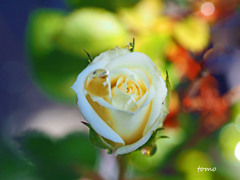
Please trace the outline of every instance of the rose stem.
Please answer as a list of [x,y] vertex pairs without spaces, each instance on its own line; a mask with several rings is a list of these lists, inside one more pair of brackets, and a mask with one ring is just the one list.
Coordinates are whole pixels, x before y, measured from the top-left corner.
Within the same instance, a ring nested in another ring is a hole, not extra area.
[[126,164],[126,159],[124,155],[119,155],[118,157],[117,155],[117,160],[119,169],[119,173],[118,180],[125,180],[124,176],[125,178]]

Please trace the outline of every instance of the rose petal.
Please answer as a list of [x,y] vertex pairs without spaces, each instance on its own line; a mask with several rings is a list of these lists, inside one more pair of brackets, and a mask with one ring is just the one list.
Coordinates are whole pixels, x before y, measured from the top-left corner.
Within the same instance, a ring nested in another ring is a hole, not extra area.
[[116,150],[114,154],[116,156],[123,154],[126,154],[136,150],[140,147],[142,146],[148,141],[152,134],[155,129],[156,129],[160,126],[162,126],[162,122],[163,120],[166,116],[168,112],[167,108],[164,106],[162,106],[161,112],[162,112],[157,119],[154,124],[151,128],[141,139],[136,142],[132,144],[121,147]]
[[148,56],[142,53],[138,52],[133,52],[131,53],[125,54],[112,60],[106,67],[110,72],[115,69],[122,68],[127,68],[132,70],[133,69],[137,69],[138,71],[142,71],[147,75],[149,80],[153,79],[151,78],[157,75],[155,74],[157,73],[159,77],[160,73],[157,68],[156,66]]
[[121,136],[125,143],[126,144],[130,144],[135,142],[142,138],[145,127],[148,121],[152,106],[152,103],[149,103],[149,105],[142,108],[141,111],[138,111],[132,114],[125,112],[109,109],[109,112],[112,118],[113,124],[111,127]]
[[140,111],[134,113],[130,113],[127,111],[114,110],[114,109],[104,107],[99,104],[91,99],[89,95],[87,97],[88,101],[93,108],[99,116],[100,117],[119,135],[120,135],[126,144],[130,144],[135,142],[141,138],[143,134],[144,129],[147,123],[151,111],[152,103],[151,103],[147,106],[146,106]]
[[103,121],[91,106],[84,95],[85,94],[84,92],[85,82],[89,74],[93,72],[95,70],[99,68],[104,68],[108,62],[106,61],[95,61],[95,63],[91,63],[88,67],[81,72],[78,77],[72,88],[77,94],[78,98],[78,105],[81,112],[83,116],[91,125],[94,130],[99,134],[107,139],[117,143],[121,143],[124,144],[124,142],[122,138]]
[[126,49],[120,48],[116,46],[115,48],[105,52],[101,53],[99,56],[95,57],[92,63],[92,64],[97,62],[102,61],[110,63],[110,62],[118,57],[119,57],[125,54],[129,54],[130,53],[128,49],[124,48]]
[[[117,79],[116,88],[115,90],[112,90],[111,97],[115,96],[116,92],[121,92],[117,87],[118,85],[124,81],[122,76],[124,75],[130,77],[128,76],[133,76],[137,81],[142,83],[144,87],[146,88],[145,93],[136,103],[137,106],[135,110],[141,111],[141,107],[147,106],[155,95],[154,90],[152,87],[150,87],[150,83],[147,76],[141,71],[136,69],[132,69],[130,70],[126,68],[120,68],[110,72],[108,79],[110,81],[120,76],[120,77],[121,78]],[[92,100],[99,103],[101,105],[105,107],[117,110],[117,109],[121,111],[125,109],[120,108],[116,106],[114,108],[114,105],[109,102],[108,102],[102,98],[101,98],[91,95]],[[130,108],[126,107],[126,111],[131,112],[131,111],[127,110]],[[132,105],[128,106],[131,107],[131,106]]]
[[[156,93],[154,94],[156,94],[152,100],[153,106],[148,122],[145,128],[144,133],[145,135],[148,132],[155,122],[157,118],[162,112],[160,109],[162,109],[164,105],[163,103],[165,99],[167,94],[167,90],[166,85],[163,79],[157,76],[154,77],[156,78],[153,78],[154,89]],[[159,91],[161,92],[158,92]]]

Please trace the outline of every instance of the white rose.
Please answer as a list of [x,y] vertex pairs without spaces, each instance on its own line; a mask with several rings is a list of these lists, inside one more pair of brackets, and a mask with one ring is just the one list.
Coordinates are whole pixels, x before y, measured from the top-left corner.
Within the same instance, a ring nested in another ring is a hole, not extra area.
[[165,105],[165,101],[167,94],[167,89],[166,84],[156,66],[148,56],[142,53],[136,52],[129,52],[129,50],[116,47],[115,49],[104,52],[94,59],[79,75],[72,88],[76,92],[78,99],[78,105],[83,116],[97,133],[101,136],[103,140],[115,147],[115,155],[124,154],[134,151],[146,143],[151,136],[154,130],[162,126],[162,123],[168,111]]

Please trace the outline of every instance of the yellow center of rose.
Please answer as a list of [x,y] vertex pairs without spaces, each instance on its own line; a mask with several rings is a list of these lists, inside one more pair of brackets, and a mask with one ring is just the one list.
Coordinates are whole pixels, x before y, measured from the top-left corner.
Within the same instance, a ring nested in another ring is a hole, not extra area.
[[122,74],[113,77],[109,79],[109,76],[97,77],[90,74],[85,84],[85,89],[87,93],[86,97],[89,103],[98,115],[124,140],[125,144],[131,144],[137,141],[143,136],[143,132],[150,115],[151,109],[151,103],[142,110],[142,114],[138,116],[132,116],[141,106],[144,102],[144,97],[146,96],[147,90],[146,84],[141,79],[137,79],[132,75],[126,74]]

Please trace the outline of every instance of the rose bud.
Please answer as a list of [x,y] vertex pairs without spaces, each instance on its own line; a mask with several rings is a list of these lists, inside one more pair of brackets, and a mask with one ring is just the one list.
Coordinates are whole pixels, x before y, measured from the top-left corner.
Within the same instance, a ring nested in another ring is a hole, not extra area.
[[124,154],[131,152],[138,149],[146,144],[157,129],[161,129],[164,120],[168,112],[166,102],[168,91],[167,85],[156,66],[148,56],[139,52],[131,52],[127,49],[117,48],[102,53],[98,56],[79,74],[77,79],[72,88],[76,92],[78,99],[78,105],[83,116],[88,123],[86,123],[90,129],[90,137],[93,142],[100,147],[113,150],[115,155]]

